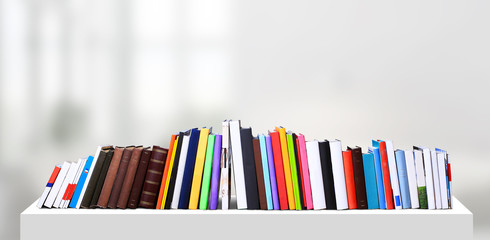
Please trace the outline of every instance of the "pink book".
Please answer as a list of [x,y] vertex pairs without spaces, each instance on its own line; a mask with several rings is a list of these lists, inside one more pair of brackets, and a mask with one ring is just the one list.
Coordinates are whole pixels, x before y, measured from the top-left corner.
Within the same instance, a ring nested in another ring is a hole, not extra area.
[[304,135],[300,134],[298,134],[299,147],[300,151],[301,168],[303,176],[306,201],[306,205],[308,210],[314,209],[313,208],[313,204],[311,188],[310,181],[308,162],[307,156],[305,139]]

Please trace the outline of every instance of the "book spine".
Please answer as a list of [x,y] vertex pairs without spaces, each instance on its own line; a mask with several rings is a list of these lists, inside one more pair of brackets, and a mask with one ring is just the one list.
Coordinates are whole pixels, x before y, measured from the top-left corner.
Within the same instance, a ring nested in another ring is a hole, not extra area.
[[347,150],[342,152],[344,166],[345,178],[347,193],[348,203],[349,209],[356,209],[357,207],[356,193],[354,175],[352,161],[352,154],[350,150]]
[[247,209],[247,202],[244,167],[243,158],[240,130],[240,120],[237,121],[230,121],[229,123],[231,146],[231,148],[233,171],[235,179],[235,185],[237,201],[237,209]]
[[101,149],[99,153],[98,154],[98,159],[92,163],[95,164],[95,165],[89,181],[88,182],[86,190],[80,205],[81,208],[89,208],[91,203],[92,198],[99,178],[100,178],[100,174],[107,155],[109,151],[108,149]]
[[386,203],[384,190],[383,177],[381,160],[379,148],[375,147],[371,148],[369,148],[369,153],[372,153],[374,158],[374,162],[376,174],[377,192],[378,192],[379,208],[382,209],[386,209]]
[[[330,148],[328,140],[319,142],[320,160],[322,173],[322,178],[324,190],[324,195],[326,203],[326,209],[337,209],[336,199],[335,192],[334,178],[332,166],[332,161]],[[344,185],[346,180],[342,179],[344,183]],[[343,167],[342,170],[343,172]]]
[[260,140],[257,138],[253,138],[252,142],[253,144],[254,159],[255,163],[256,176],[258,188],[259,201],[260,209],[265,210],[267,210],[268,206],[267,205],[267,200],[265,187],[264,172],[263,174],[262,158],[260,148]]
[[403,150],[397,150],[396,149],[395,154],[398,176],[401,193],[402,205],[403,208],[411,208],[410,196],[409,191],[408,180],[406,164],[405,158],[405,154]]
[[119,198],[117,202],[117,208],[125,209],[126,208],[134,181],[137,169],[141,156],[143,148],[144,147],[136,147],[134,149],[130,159],[127,171],[123,182],[122,187]]
[[208,209],[209,197],[209,193],[211,182],[211,177],[213,161],[214,153],[215,135],[209,135],[207,144],[206,155],[203,174],[202,181],[200,197],[199,204],[199,209],[204,210]]
[[295,202],[293,186],[291,173],[291,169],[289,161],[290,161],[288,151],[286,135],[285,130],[284,128],[276,128],[276,132],[277,130],[279,132],[281,147],[283,162],[285,180],[288,199],[289,209],[292,210],[296,209]]
[[222,135],[216,135],[215,137],[214,150],[212,169],[211,183],[210,196],[210,209],[212,210],[216,210],[217,208],[218,202],[219,186],[220,172],[220,168],[222,141]]
[[192,183],[192,179],[194,171],[198,147],[200,136],[200,130],[193,129],[191,133],[186,161],[185,162],[185,166],[182,179],[182,185],[180,190],[180,194],[178,206],[179,209],[188,209],[189,205],[190,195]]
[[104,183],[114,154],[114,148],[111,148],[108,152],[104,161],[101,172],[94,191],[90,204],[89,208],[95,208],[97,207],[97,203],[101,194]]
[[386,209],[394,209],[393,201],[393,197],[391,185],[390,174],[386,149],[386,144],[385,142],[381,142],[373,141],[373,146],[375,147],[379,147],[381,160],[382,167],[383,179],[385,194],[386,205]]
[[122,158],[116,176],[112,190],[107,207],[110,208],[116,208],[117,206],[117,202],[119,198],[122,188],[123,183],[129,164],[130,159],[134,149],[134,146],[129,146],[124,149],[124,150]]
[[385,141],[386,145],[387,155],[389,168],[391,183],[392,192],[394,204],[395,209],[402,209],[402,204],[400,200],[401,196],[400,193],[400,189],[397,170],[393,144],[392,142],[387,140],[388,141]]
[[306,150],[310,176],[311,182],[311,188],[312,194],[313,208],[317,210],[326,208],[326,202],[324,192],[324,188],[323,184],[322,175],[319,144],[318,141],[307,141],[306,144]]
[[296,161],[293,143],[292,134],[287,134],[286,136],[288,148],[289,161],[291,172],[291,177],[292,181],[294,198],[295,208],[297,210],[301,210],[302,208],[300,198],[300,194],[301,194],[299,190],[298,175],[296,165]]
[[93,156],[89,156],[86,161],[84,165],[83,171],[81,174],[75,190],[73,193],[69,207],[72,208],[79,208],[80,204],[78,203],[82,200],[80,199],[81,195],[82,189],[85,185],[85,182],[92,165],[94,158]]
[[206,156],[206,152],[209,134],[209,129],[202,128],[200,132],[199,142],[197,150],[193,175],[192,179],[192,183],[188,209],[198,209],[198,204],[200,193],[203,174],[205,160]]
[[265,191],[266,198],[267,204],[267,209],[272,211],[273,207],[272,198],[271,183],[269,169],[267,152],[266,143],[266,139],[264,135],[260,135],[259,138],[260,150],[261,154],[262,166],[263,172],[262,170],[263,175]]
[[448,195],[447,186],[448,188],[447,181],[446,167],[445,160],[445,153],[441,152],[437,152],[437,159],[439,174],[440,191],[441,197],[441,208],[444,209],[448,209]]
[[365,184],[367,201],[368,209],[379,209],[378,193],[377,186],[376,174],[374,161],[374,157],[372,153],[368,153],[366,154],[362,154],[363,166],[364,168]]
[[422,209],[426,209],[428,208],[427,195],[426,184],[424,166],[423,155],[422,151],[416,148],[414,148],[414,154],[415,166],[417,182],[417,188],[419,200],[419,207]]
[[179,164],[175,163],[174,164],[176,168],[175,185],[173,190],[171,193],[171,195],[173,191],[173,197],[171,198],[170,207],[172,209],[178,209],[178,205],[179,205],[183,179],[185,168],[187,157],[189,151],[190,135],[192,131],[191,129],[190,131],[186,132],[186,134],[183,141],[181,152],[178,163]]
[[159,193],[156,206],[156,209],[163,209],[162,205],[162,201],[164,196],[167,178],[170,162],[171,164],[171,159],[174,154],[174,148],[176,148],[177,135],[171,135],[171,138],[169,148],[169,154],[167,154],[166,164],[165,164],[163,176],[161,181]]
[[[171,207],[172,201],[174,197],[174,190],[176,185],[176,181],[178,169],[178,167],[180,163],[181,155],[184,155],[183,151],[184,141],[187,147],[188,145],[189,135],[185,135],[189,132],[183,133],[185,132],[180,132],[179,135],[179,141],[178,141],[176,150],[175,155],[169,167],[169,175],[166,177],[169,178],[168,183],[168,187],[165,187],[166,195],[162,201],[162,206],[163,204],[165,209],[170,209]],[[185,153],[186,154],[187,153],[187,149],[186,148]]]
[[301,167],[300,160],[299,150],[297,142],[297,135],[293,133],[292,136],[292,142],[294,157],[294,161],[296,168],[296,175],[298,186],[299,205],[301,210],[306,207],[304,192],[304,184]]
[[270,175],[271,189],[272,195],[273,209],[275,210],[279,210],[280,208],[278,191],[278,187],[276,177],[275,165],[274,162],[275,160],[273,155],[272,142],[270,135],[265,136],[266,140],[267,156]]
[[243,164],[245,180],[245,184],[247,204],[247,209],[260,209],[258,191],[258,187],[254,154],[251,128],[241,128],[240,132],[242,149],[243,159]]
[[360,147],[354,147],[356,148],[351,148],[352,159],[353,165],[354,177],[356,193],[357,207],[359,209],[368,209],[366,191],[366,189],[364,171],[362,153],[362,151]]
[[308,159],[306,149],[306,144],[304,135],[300,134],[298,136],[298,143],[300,151],[300,156],[302,168],[301,170],[303,174],[304,190],[305,193],[306,207],[307,210],[313,209],[313,202],[312,197],[311,186],[309,170]]
[[280,141],[280,137],[278,132],[272,132],[270,133],[272,149],[273,151],[276,177],[279,201],[281,210],[285,210],[288,209],[288,200],[287,189],[285,181],[285,175],[284,171],[283,162],[282,151]]
[[420,207],[419,203],[419,199],[417,186],[416,179],[416,174],[414,158],[414,152],[406,149],[405,153],[405,157],[406,165],[408,180],[409,191],[411,204],[411,208],[418,208]]
[[41,196],[38,202],[37,206],[38,208],[42,208],[43,205],[54,183],[61,169],[61,167],[60,165],[56,165],[46,185],[46,187]]
[[335,193],[336,203],[337,209],[348,209],[348,202],[346,188],[345,175],[344,171],[342,153],[342,149],[341,142],[337,140],[329,141],[330,150],[332,162],[332,168],[334,179]]
[[163,148],[158,146],[153,146],[152,154],[149,162],[147,171],[139,203],[139,207],[146,208],[155,208],[159,187],[163,173],[165,163],[165,159],[168,153],[168,149]]
[[441,193],[440,190],[439,173],[437,159],[437,155],[436,151],[432,150],[430,150],[431,155],[432,167],[432,173],[433,175],[434,187],[435,203],[436,209],[442,209]]
[[[166,204],[168,197],[169,188],[171,179],[171,175],[173,168],[173,167],[177,153],[177,149],[179,148],[179,143],[180,143],[184,140],[178,136],[177,136],[174,143],[172,150],[167,156],[167,160],[165,169],[161,184],[163,184],[160,189],[160,195],[162,195],[162,198],[160,203],[157,202],[157,209],[165,209]],[[171,156],[169,160],[168,155],[172,155]]]
[[142,189],[145,179],[146,174],[148,167],[149,162],[152,152],[149,148],[144,148],[142,151],[140,160],[131,191],[128,201],[128,203],[127,207],[131,209],[133,209],[137,208]]

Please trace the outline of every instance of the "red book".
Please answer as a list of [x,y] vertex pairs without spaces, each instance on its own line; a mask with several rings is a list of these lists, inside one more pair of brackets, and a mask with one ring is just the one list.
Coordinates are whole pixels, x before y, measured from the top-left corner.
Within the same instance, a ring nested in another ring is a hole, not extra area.
[[381,158],[382,170],[384,186],[385,193],[386,205],[387,209],[394,209],[392,192],[390,176],[389,172],[389,168],[387,156],[386,143],[383,141],[378,141],[379,143],[380,154]]
[[280,137],[278,132],[274,131],[269,133],[270,134],[273,152],[274,158],[274,162],[276,174],[276,179],[278,191],[280,207],[281,210],[285,210],[289,209],[287,193],[285,180],[284,169],[282,161],[283,160],[282,155],[281,148]]
[[356,209],[357,207],[357,201],[356,197],[355,184],[353,168],[352,155],[350,150],[347,150],[342,152],[343,157],[343,161],[345,176],[347,195],[348,201],[348,205],[349,209]]

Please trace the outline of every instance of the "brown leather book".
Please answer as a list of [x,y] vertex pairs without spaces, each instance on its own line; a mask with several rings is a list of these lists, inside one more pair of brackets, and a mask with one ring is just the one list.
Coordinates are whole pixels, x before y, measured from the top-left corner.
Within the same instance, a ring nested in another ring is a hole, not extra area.
[[163,176],[163,172],[165,164],[165,160],[169,150],[158,146],[153,146],[153,150],[145,178],[145,180],[139,202],[139,207],[154,209],[156,204],[159,188]]
[[137,208],[142,189],[144,183],[149,161],[151,156],[152,150],[148,147],[144,149],[143,148],[141,155],[141,157],[135,177],[129,198],[127,207],[133,209]]
[[103,208],[107,208],[107,207],[111,193],[119,166],[121,161],[122,156],[124,151],[124,147],[116,147],[114,151],[113,157],[106,176],[103,187],[102,188],[96,207]]
[[132,153],[134,149],[134,146],[127,146],[124,150],[118,171],[117,172],[112,191],[109,200],[107,208],[116,208],[120,193],[122,189],[122,185],[129,165],[129,161],[131,157]]
[[364,171],[362,155],[362,151],[360,147],[351,148],[349,147],[347,148],[351,150],[352,156],[353,167],[354,175],[355,189],[356,193],[357,207],[359,209],[368,209],[367,200]]
[[257,175],[258,190],[260,209],[263,210],[267,210],[267,202],[265,188],[264,178],[263,174],[261,154],[260,147],[260,142],[258,138],[254,136],[253,141],[253,148],[255,163],[256,177]]
[[114,149],[110,149],[104,161],[101,172],[100,173],[99,179],[97,180],[97,184],[90,204],[90,208],[95,208],[97,207],[97,203],[103,187],[107,174],[108,170],[114,154]]
[[124,209],[127,207],[127,203],[130,195],[138,165],[140,160],[141,155],[143,148],[142,146],[134,148],[134,149],[130,159],[127,171],[122,186],[121,192],[119,198],[117,202],[117,208],[121,208]]

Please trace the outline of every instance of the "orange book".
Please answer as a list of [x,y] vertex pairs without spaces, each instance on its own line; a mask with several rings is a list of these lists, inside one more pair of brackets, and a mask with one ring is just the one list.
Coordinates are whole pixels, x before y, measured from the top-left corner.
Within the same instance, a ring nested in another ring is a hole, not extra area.
[[291,170],[289,160],[290,162],[287,143],[286,134],[285,128],[281,127],[282,128],[275,127],[276,131],[279,132],[283,161],[284,170],[286,185],[288,199],[289,207],[290,210],[295,210],[296,208],[294,194],[292,178]]
[[351,209],[356,209],[357,207],[356,193],[355,188],[355,184],[353,168],[352,155],[350,150],[347,150],[342,152],[343,157],[343,161],[345,176],[347,194],[348,204],[348,208]]
[[[166,179],[166,177],[168,173],[168,169],[170,164],[170,161],[172,154],[167,154],[166,164],[164,170],[164,174],[161,182],[158,199],[156,207],[156,209],[161,209],[161,205],[163,197],[164,190],[167,177]],[[172,153],[174,147],[174,143],[177,136],[178,135],[172,135],[171,138],[169,149],[169,153]]]

